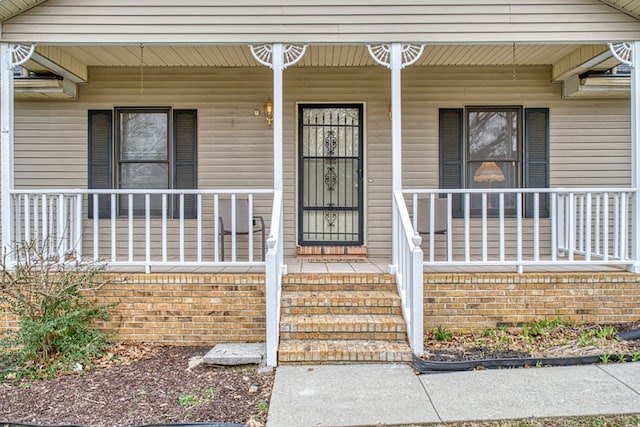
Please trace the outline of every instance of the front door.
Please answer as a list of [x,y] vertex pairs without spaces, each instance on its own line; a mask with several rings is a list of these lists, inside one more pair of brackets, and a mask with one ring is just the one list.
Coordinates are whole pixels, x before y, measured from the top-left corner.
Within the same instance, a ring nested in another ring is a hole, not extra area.
[[299,106],[298,115],[299,119],[298,182],[298,242],[301,246],[320,245],[347,245],[354,246],[363,244],[363,106],[359,104],[305,104]]

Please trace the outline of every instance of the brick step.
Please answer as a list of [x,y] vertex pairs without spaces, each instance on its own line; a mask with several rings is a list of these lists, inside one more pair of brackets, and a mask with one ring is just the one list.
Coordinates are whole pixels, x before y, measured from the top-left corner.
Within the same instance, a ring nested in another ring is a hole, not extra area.
[[285,292],[281,298],[282,314],[391,314],[402,315],[401,302],[397,293],[389,291],[301,291],[297,292]]
[[398,362],[410,362],[412,358],[412,351],[406,342],[365,340],[293,340],[291,341],[281,341],[279,348],[279,363],[284,364],[307,364],[330,363],[375,363]]
[[397,288],[394,276],[389,274],[371,273],[321,274],[312,273],[314,274],[297,273],[283,276],[283,281],[282,286],[283,292],[292,291],[314,291],[318,290],[329,291],[396,291]]
[[319,315],[281,315],[280,334],[281,340],[302,340],[306,339],[333,340],[381,340],[404,341],[406,337],[406,328],[402,317],[394,315],[345,314],[335,315],[317,314]]

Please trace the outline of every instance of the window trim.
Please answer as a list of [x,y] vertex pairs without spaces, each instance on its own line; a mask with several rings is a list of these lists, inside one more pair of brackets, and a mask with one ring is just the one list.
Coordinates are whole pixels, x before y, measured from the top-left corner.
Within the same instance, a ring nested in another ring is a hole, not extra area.
[[[519,171],[518,188],[550,188],[550,136],[551,116],[549,107],[532,108],[523,106],[505,105],[470,105],[457,108],[439,108],[438,112],[439,138],[439,188],[444,189],[462,189],[471,188],[467,185],[468,165],[467,109],[484,108],[492,109],[509,108],[519,108],[521,112],[519,119]],[[460,218],[464,213],[463,199],[461,194],[453,194],[453,217]],[[523,212],[523,217],[533,217],[532,206],[533,196],[529,194],[524,197]],[[540,201],[540,217],[549,217],[549,196],[541,195]],[[505,214],[509,214],[509,210],[505,208]],[[490,211],[489,215],[494,216]]]
[[[172,119],[172,109],[169,107],[116,107],[114,110],[115,115],[114,125],[115,129],[114,148],[113,173],[114,181],[113,185],[114,189],[122,189],[122,170],[124,164],[167,164],[167,176],[166,189],[171,189],[173,185],[173,153],[175,145]],[[167,151],[166,160],[123,160],[121,154],[122,139],[121,124],[121,113],[162,113],[166,115],[167,126],[166,131]]]
[[[88,109],[88,189],[121,189],[121,164],[130,163],[164,163],[168,164],[167,190],[185,189],[184,185],[179,188],[178,181],[185,182],[189,189],[197,189],[198,143],[198,118],[197,109],[178,109],[170,107],[139,107],[133,106],[115,107],[108,109]],[[167,161],[120,161],[120,115],[123,111],[146,112],[162,112],[167,114]],[[196,197],[188,194],[185,198],[185,206],[184,219],[196,219]],[[99,218],[111,218],[110,196],[101,196]],[[167,216],[175,219],[180,216],[179,203],[169,202]],[[104,172],[98,172],[94,166],[108,166],[109,176],[103,180]],[[118,217],[129,214],[127,212],[120,212],[120,197],[117,198],[116,212]],[[186,173],[177,170],[178,165],[183,168],[191,166],[191,170]],[[102,150],[103,157],[93,158],[94,147],[96,152]],[[89,202],[88,217],[93,219],[92,203]],[[145,216],[138,210],[133,212],[135,217]],[[180,115],[185,115],[186,119],[175,123]],[[152,212],[152,216],[159,217],[162,212]],[[183,153],[179,164],[175,161],[181,157],[179,153]],[[97,131],[94,125],[101,125]],[[101,117],[107,120],[99,121]],[[110,182],[107,188],[106,180]]]

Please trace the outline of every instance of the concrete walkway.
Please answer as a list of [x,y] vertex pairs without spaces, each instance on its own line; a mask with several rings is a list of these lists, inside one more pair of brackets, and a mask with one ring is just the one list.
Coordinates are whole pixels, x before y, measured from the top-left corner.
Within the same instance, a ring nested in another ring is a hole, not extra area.
[[282,366],[277,369],[266,427],[319,427],[398,425],[409,425],[478,420],[490,420],[568,416],[640,413],[640,362],[634,363],[584,366],[480,371],[417,375],[409,365],[348,365]]

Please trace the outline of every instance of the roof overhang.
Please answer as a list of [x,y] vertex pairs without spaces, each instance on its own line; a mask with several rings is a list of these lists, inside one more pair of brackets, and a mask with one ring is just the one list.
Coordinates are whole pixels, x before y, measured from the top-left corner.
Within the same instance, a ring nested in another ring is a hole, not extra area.
[[77,99],[77,85],[69,80],[52,77],[48,78],[15,78],[14,85],[15,98],[19,100],[72,100]]
[[0,0],[0,22],[4,21],[20,14],[40,4],[45,2],[47,0]]
[[602,2],[611,6],[623,12],[624,13],[637,19],[640,19],[640,0],[601,0]]

